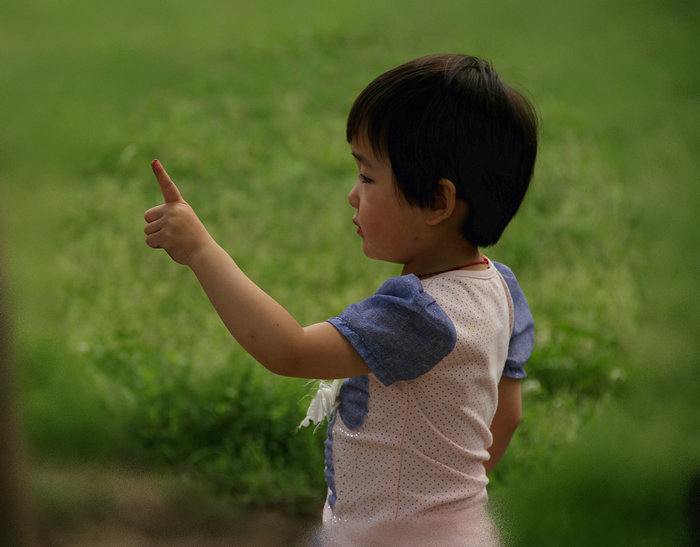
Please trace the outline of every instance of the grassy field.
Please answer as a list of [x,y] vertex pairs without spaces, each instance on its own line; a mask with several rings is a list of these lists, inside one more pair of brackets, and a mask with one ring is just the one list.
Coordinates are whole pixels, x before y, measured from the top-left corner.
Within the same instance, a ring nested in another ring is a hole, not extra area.
[[541,150],[532,190],[501,243],[486,253],[514,269],[529,299],[537,325],[537,344],[524,385],[524,421],[492,481],[492,496],[516,545],[683,543],[685,501],[692,473],[700,472],[697,360],[697,250],[699,63],[694,36],[699,10],[690,2],[579,2],[572,6],[550,1],[473,3],[438,1],[384,5],[362,1],[344,4],[261,2],[250,8],[211,0],[196,4],[124,1],[113,6],[73,0],[60,3],[8,1],[0,24],[0,190],[5,268],[9,275],[26,434],[33,465],[59,461],[75,465],[125,462],[185,473],[244,504],[282,507],[301,513],[323,502],[322,432],[296,431],[312,389],[305,382],[272,377],[233,344],[190,274],[143,244],[142,212],[159,201],[159,190],[148,169],[151,158],[159,157],[212,232],[253,278],[304,323],[328,318],[371,292],[398,267],[364,259],[353,231],[346,196],[356,173],[343,133],[346,114],[355,95],[377,74],[407,59],[435,51],[464,51],[491,59],[505,79],[533,95],[542,119]]

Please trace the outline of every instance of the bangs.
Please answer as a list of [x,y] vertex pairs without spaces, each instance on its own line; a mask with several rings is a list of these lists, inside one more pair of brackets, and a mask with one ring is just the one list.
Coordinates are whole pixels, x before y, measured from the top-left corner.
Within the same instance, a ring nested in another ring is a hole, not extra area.
[[352,106],[347,120],[346,137],[348,143],[366,138],[374,154],[379,158],[388,158],[387,129],[389,124],[387,103],[389,99],[386,92],[382,92],[381,82],[377,79],[370,84],[357,98]]

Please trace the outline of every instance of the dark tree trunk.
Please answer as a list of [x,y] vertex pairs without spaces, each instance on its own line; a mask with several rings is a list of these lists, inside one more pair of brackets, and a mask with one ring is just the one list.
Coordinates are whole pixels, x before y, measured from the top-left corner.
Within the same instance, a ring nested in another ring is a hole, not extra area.
[[24,456],[13,360],[11,328],[9,317],[9,307],[6,297],[1,256],[0,257],[0,545],[9,547],[30,546],[37,543],[31,514]]

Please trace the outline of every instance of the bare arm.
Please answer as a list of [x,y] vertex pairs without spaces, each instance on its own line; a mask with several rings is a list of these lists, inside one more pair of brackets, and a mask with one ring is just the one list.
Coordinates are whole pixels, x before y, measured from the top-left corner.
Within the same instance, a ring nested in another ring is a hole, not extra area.
[[493,470],[505,452],[514,432],[521,421],[522,413],[520,380],[502,376],[498,386],[498,406],[490,428],[493,436],[493,442],[489,450],[490,460],[484,463],[487,475]]
[[192,209],[183,199],[179,191],[159,162],[155,159],[152,166],[161,188],[165,203],[147,211],[144,216],[148,224],[144,230],[147,235],[146,242],[151,247],[165,249],[176,262],[189,266],[195,274],[214,307],[231,334],[253,357],[270,370],[280,375],[309,378],[344,378],[369,372],[367,365],[345,338],[329,322],[318,323],[304,328],[280,305],[250,280],[223,249],[211,237]]

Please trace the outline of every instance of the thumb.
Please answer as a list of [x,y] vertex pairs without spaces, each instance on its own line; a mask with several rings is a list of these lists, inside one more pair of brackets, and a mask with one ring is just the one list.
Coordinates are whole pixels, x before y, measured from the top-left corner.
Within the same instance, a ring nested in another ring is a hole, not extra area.
[[165,203],[184,201],[176,185],[170,178],[160,162],[156,159],[153,159],[151,166],[153,171],[159,183]]

